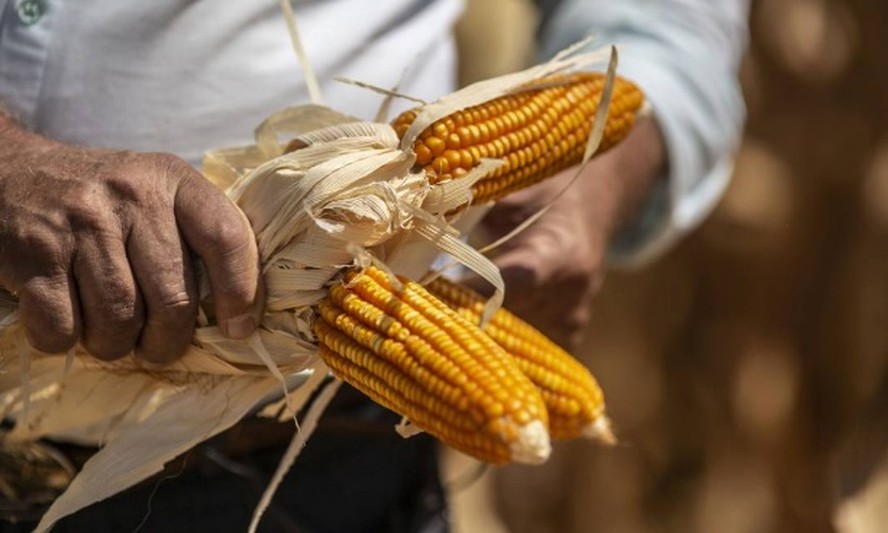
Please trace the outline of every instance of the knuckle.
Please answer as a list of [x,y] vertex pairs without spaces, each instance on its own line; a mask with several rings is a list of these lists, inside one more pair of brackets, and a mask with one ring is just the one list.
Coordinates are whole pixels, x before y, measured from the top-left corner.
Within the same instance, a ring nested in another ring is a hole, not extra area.
[[179,182],[194,177],[196,170],[184,160],[170,153],[156,152],[141,154],[147,167],[154,171],[156,175],[161,176],[173,182]]
[[187,291],[179,291],[165,296],[162,298],[161,303],[162,310],[175,314],[186,312],[193,308],[195,304],[194,299]]
[[104,179],[104,184],[109,196],[115,203],[119,204],[148,204],[152,197],[152,193],[156,187],[156,181],[151,175],[147,175],[136,159],[121,166],[116,166],[109,170]]
[[141,313],[135,302],[129,301],[108,301],[102,306],[104,327],[110,329],[121,332],[122,336],[128,333],[136,332],[140,329],[141,323]]
[[18,232],[16,239],[16,249],[22,252],[21,257],[28,260],[17,262],[14,266],[18,265],[20,270],[26,270],[31,276],[43,276],[49,278],[54,278],[64,273],[67,267],[66,263],[67,247],[59,235],[51,231],[44,231],[38,228],[24,228]]
[[197,172],[183,160],[174,155],[166,153],[134,153],[124,152],[118,154],[108,168],[104,178],[105,186],[113,197],[130,203],[151,205],[160,202],[159,198],[171,197],[177,183]]
[[226,259],[236,259],[240,257],[248,255],[250,250],[251,240],[250,234],[244,223],[240,220],[235,212],[232,216],[228,216],[221,218],[212,234],[213,235],[211,245],[216,251]]
[[191,170],[191,166],[181,158],[173,154],[165,152],[148,152],[141,155],[146,159],[151,161],[161,170],[178,170],[185,168]]
[[85,196],[78,199],[73,199],[70,203],[67,211],[69,223],[75,231],[101,232],[109,229],[109,220],[112,215],[112,210],[108,209],[104,201],[97,201],[93,194],[89,193],[84,193],[76,196]]
[[0,271],[6,272],[5,277],[15,278],[14,282],[23,283],[22,277],[44,276],[64,269],[71,250],[71,242],[69,224],[62,210],[51,209],[32,209],[27,206],[22,210],[27,212],[8,213],[0,198],[0,254],[12,260],[0,261]]
[[105,185],[109,192],[111,197],[120,202],[136,204],[144,204],[151,195],[152,183],[151,179],[137,179],[139,176],[124,172],[117,172],[110,176],[106,181]]
[[191,295],[183,291],[162,298],[157,308],[150,311],[149,319],[156,324],[169,328],[181,328],[188,324],[189,319],[196,315],[197,309],[197,302]]

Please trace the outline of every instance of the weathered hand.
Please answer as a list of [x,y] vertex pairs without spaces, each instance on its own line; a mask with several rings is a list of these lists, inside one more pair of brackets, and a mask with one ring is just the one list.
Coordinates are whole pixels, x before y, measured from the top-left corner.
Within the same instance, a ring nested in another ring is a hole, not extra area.
[[[606,254],[613,234],[635,210],[662,171],[665,159],[662,139],[652,120],[645,120],[617,147],[593,160],[584,168],[583,173],[538,221],[502,246],[494,261],[501,270],[507,287],[505,307],[528,321],[569,351],[576,347],[589,320],[592,302],[604,279]],[[483,227],[495,238],[505,235],[556,197],[570,182],[576,171],[574,167],[542,183],[509,196],[497,203],[483,222]]]
[[210,282],[219,326],[231,337],[244,338],[256,328],[262,301],[256,243],[245,217],[236,206],[185,162],[171,155],[90,150],[55,142],[0,123],[0,286],[19,296],[21,319],[32,345],[43,352],[63,352],[78,342],[95,357],[109,361],[132,352],[145,360],[163,363],[181,356],[193,333],[198,303],[193,254],[203,260]]

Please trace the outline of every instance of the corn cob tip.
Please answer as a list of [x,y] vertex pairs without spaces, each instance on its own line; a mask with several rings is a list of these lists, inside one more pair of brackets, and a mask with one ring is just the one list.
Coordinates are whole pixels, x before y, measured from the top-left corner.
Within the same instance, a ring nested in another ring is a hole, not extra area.
[[[610,429],[610,422],[604,415],[604,403],[602,391],[590,371],[582,364],[534,328],[506,310],[500,308],[491,318],[484,330],[490,338],[506,351],[542,394],[548,410],[550,435],[553,440],[566,440],[582,437],[613,444],[616,440]],[[485,298],[466,287],[439,277],[429,284],[428,289],[453,309],[473,322],[477,323],[484,307]]]
[[511,459],[515,462],[534,465],[542,464],[547,460],[551,453],[551,444],[548,430],[543,422],[539,420],[535,420],[519,428],[517,438],[510,444]]
[[582,431],[582,436],[588,439],[597,441],[609,446],[613,446],[617,444],[618,440],[613,431],[610,419],[603,415],[596,418],[592,423],[585,426]]

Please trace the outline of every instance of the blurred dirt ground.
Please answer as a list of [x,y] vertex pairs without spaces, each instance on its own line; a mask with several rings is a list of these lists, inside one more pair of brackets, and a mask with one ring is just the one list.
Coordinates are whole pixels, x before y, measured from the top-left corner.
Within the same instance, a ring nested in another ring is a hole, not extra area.
[[[546,467],[498,469],[454,495],[457,532],[657,533],[888,532],[888,333],[888,33],[888,4],[881,0],[760,0],[753,3],[750,50],[742,72],[750,119],[732,187],[709,221],[663,260],[638,273],[612,273],[597,303],[586,347],[580,355],[600,379],[623,442],[617,449],[601,449],[583,442],[559,447]],[[474,0],[473,12],[500,4],[517,17],[533,17],[524,0]],[[447,476],[458,477],[473,472],[470,461],[447,455]],[[529,18],[510,26],[509,14],[481,31],[490,42],[492,32],[527,26]],[[475,57],[471,31],[463,24],[463,56]],[[521,38],[510,37],[513,62],[526,57]],[[499,58],[493,71],[476,70],[475,77],[518,65]]]

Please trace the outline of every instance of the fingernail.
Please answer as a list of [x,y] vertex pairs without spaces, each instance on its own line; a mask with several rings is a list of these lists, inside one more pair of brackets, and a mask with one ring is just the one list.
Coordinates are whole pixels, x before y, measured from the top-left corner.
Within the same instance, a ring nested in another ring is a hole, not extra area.
[[243,339],[247,337],[255,331],[256,325],[253,317],[249,314],[245,314],[229,319],[224,324],[224,331],[229,338],[236,339]]

